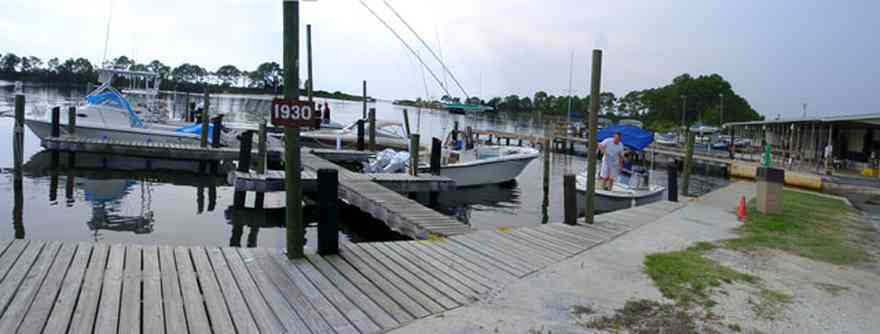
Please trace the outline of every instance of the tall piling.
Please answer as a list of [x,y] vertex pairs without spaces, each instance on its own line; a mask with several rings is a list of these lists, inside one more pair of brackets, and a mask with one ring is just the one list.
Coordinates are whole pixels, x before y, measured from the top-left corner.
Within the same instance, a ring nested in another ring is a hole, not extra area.
[[364,119],[361,119],[357,121],[357,145],[356,147],[358,151],[364,151],[365,149],[365,128]]
[[[300,129],[296,127],[284,127],[285,139],[285,153],[286,221],[286,253],[288,258],[302,258],[305,239],[302,215],[301,169],[300,144]],[[299,100],[299,94],[298,84],[299,80],[298,64],[299,46],[299,1],[283,1],[283,56],[284,82],[293,84],[284,84],[284,99],[289,100]]]
[[204,94],[204,97],[202,113],[200,118],[202,123],[200,141],[200,147],[207,148],[209,129],[209,115],[210,97],[208,91],[206,87]]
[[51,137],[56,138],[60,136],[60,107],[55,107],[51,109]]
[[76,114],[76,107],[71,105],[68,109],[68,133],[69,135],[73,135],[75,134],[76,122],[77,115]]
[[436,175],[440,175],[441,155],[442,148],[441,147],[442,143],[440,139],[433,137],[432,140],[431,152],[430,163],[430,168],[431,174]]
[[690,177],[693,161],[695,134],[689,131],[686,133],[687,137],[686,152],[685,159],[683,164],[681,194],[684,196],[689,196]]
[[362,105],[362,113],[363,111],[362,119],[366,119],[368,110],[367,109],[367,104],[368,100],[367,93],[367,82],[365,79],[362,84],[363,88]]
[[370,108],[368,115],[369,128],[368,135],[368,145],[369,151],[376,152],[376,108]]
[[599,99],[601,78],[602,50],[593,50],[592,64],[590,109],[588,115],[589,123],[589,136],[587,152],[588,156],[587,177],[587,186],[585,200],[585,223],[593,224],[594,220],[595,206],[595,192],[597,161],[596,157],[597,147],[597,138],[596,136],[598,125]]
[[330,255],[338,253],[338,230],[336,201],[338,197],[338,170],[334,169],[319,169],[317,173],[318,183],[319,210],[318,235],[318,245],[317,253],[323,255]]
[[420,143],[419,145],[420,138],[420,134],[410,134],[410,155],[411,159],[410,170],[410,174],[413,176],[417,176],[418,174]]
[[13,157],[14,161],[13,180],[13,192],[14,198],[13,215],[14,237],[17,239],[24,239],[25,233],[23,223],[23,209],[24,205],[23,186],[23,155],[25,107],[25,96],[21,94],[16,94],[14,104],[14,119],[13,142]]
[[576,183],[576,176],[573,174],[565,174],[563,179],[564,211],[564,223],[570,225],[575,225],[577,217]]
[[407,108],[406,110],[405,108],[402,110],[403,114],[405,130],[406,135],[409,136],[412,134],[409,120]]

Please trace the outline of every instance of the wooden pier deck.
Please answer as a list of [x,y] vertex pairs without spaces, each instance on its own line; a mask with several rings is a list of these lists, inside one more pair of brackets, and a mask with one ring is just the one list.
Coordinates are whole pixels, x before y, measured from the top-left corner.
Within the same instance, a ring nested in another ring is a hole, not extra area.
[[[374,182],[392,191],[400,193],[423,192],[437,192],[455,190],[455,182],[448,177],[429,175],[412,176],[407,174],[378,173],[368,174],[362,174],[354,173],[356,181],[369,181]],[[285,171],[269,170],[262,175],[253,170],[249,172],[240,172],[236,171],[230,172],[229,181],[237,191],[271,192],[285,190]],[[301,171],[301,179],[303,192],[317,192],[317,173],[312,169]]]
[[679,203],[661,202],[620,212],[597,216],[595,225],[574,225],[551,224],[497,231],[484,231],[440,240],[345,244],[338,255],[322,256],[310,254],[304,259],[290,261],[277,249],[210,247],[180,247],[33,241],[19,240],[0,242],[0,333],[376,333],[399,327],[412,321],[469,304],[516,280],[604,243],[681,207]]
[[[470,227],[452,218],[425,207],[419,203],[394,191],[417,186],[415,182],[406,182],[410,178],[403,176],[389,176],[385,183],[398,185],[398,189],[389,189],[375,182],[374,177],[369,174],[364,174],[353,172],[311,153],[303,152],[301,161],[306,171],[315,173],[320,169],[328,168],[338,170],[338,192],[339,198],[384,222],[388,227],[397,232],[415,239],[427,239],[433,236],[448,236],[462,234],[470,232]],[[426,177],[428,186],[451,187],[451,180],[434,176]],[[394,178],[402,181],[393,181]]]
[[[42,147],[53,150],[76,152],[83,152],[154,158],[185,160],[202,160],[207,161],[238,160],[239,148],[224,148],[200,147],[199,145],[179,144],[133,141],[122,141],[116,140],[61,136],[62,137],[48,137],[41,140]],[[283,151],[269,150],[266,155],[268,160],[281,160]],[[255,149],[252,154],[258,154]]]

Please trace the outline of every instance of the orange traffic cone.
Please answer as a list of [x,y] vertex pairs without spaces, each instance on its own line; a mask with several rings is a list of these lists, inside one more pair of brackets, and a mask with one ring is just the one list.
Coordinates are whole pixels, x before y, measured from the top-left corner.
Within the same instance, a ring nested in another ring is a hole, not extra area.
[[744,222],[746,221],[747,211],[746,205],[746,201],[744,195],[742,195],[740,201],[739,200],[739,205],[737,209],[737,216],[739,221]]

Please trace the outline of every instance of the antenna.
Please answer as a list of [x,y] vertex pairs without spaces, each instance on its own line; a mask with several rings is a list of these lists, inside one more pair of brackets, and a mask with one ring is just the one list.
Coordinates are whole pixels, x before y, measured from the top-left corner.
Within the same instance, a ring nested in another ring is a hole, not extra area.
[[422,38],[408,23],[386,0],[383,0],[383,2],[397,17],[418,39],[423,45],[441,65],[444,70],[451,77],[458,87],[464,94],[466,99],[470,97],[452,72],[448,68],[445,64]]
[[101,65],[102,68],[105,68],[107,59],[107,54],[108,50],[110,33],[110,29],[112,18],[113,6],[114,0],[109,0],[109,7],[108,16],[105,34],[105,42],[102,62]]
[[360,0],[360,3],[375,17],[388,29],[394,34],[397,38],[419,61],[428,71],[446,93],[447,95],[451,95],[446,88],[440,81],[434,72],[427,66],[423,60],[401,36],[385,21],[364,2],[364,0]]

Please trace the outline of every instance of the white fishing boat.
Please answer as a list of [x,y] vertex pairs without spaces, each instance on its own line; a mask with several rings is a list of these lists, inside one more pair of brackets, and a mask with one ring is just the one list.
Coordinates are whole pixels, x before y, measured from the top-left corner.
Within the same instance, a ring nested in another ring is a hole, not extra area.
[[[472,149],[444,151],[441,157],[440,175],[448,177],[454,180],[457,187],[464,187],[503,183],[516,179],[532,160],[539,156],[539,152],[534,149],[525,147],[480,145]],[[426,173],[429,169],[424,169]]]
[[[112,70],[100,70],[102,84],[85,97],[84,101],[76,107],[76,128],[74,133],[69,133],[67,108],[62,108],[63,117],[59,117],[60,135],[65,136],[74,135],[81,138],[106,139],[125,141],[183,144],[199,144],[200,136],[197,131],[192,131],[193,125],[183,128],[175,125],[144,121],[146,119],[155,120],[159,117],[153,114],[158,111],[153,109],[147,104],[138,104],[144,108],[135,109],[126,97],[112,86],[113,78],[120,75],[133,80],[137,78],[144,80],[146,87],[157,92],[159,78],[155,73]],[[40,139],[51,136],[51,113],[26,115],[25,123]],[[226,142],[228,138],[220,138]]]
[[[626,175],[622,174],[615,182],[611,190],[601,189],[601,180],[596,180],[595,196],[594,197],[596,210],[600,212],[607,212],[639,206],[656,202],[662,200],[666,189],[662,186],[649,184],[647,174],[635,172],[631,175]],[[583,212],[587,185],[587,176],[585,171],[577,176],[576,186],[577,200],[579,212]]]
[[[324,148],[337,148],[337,142],[341,148],[346,148],[351,149],[356,148],[358,138],[357,127],[357,122],[355,122],[341,129],[321,129],[313,131],[309,131],[301,133],[301,139],[302,145],[311,147]],[[406,132],[403,126],[400,122],[376,120],[376,136],[375,134],[376,145],[378,150],[389,148],[396,150],[408,150],[409,142]],[[364,124],[364,140],[367,144],[369,135],[369,128],[368,124]]]
[[[576,177],[576,188],[578,207],[581,213],[584,209],[584,197],[586,193],[588,177],[596,177],[596,187],[594,191],[595,209],[600,212],[607,212],[634,207],[655,202],[662,200],[666,190],[663,186],[651,184],[649,171],[636,167],[621,172],[610,190],[601,188],[601,180],[598,179],[598,175],[588,176],[586,170]],[[608,127],[598,131],[597,136],[599,141],[612,136],[618,132],[622,134],[622,142],[627,149],[634,151],[642,151],[652,143],[655,138],[653,134],[640,128],[622,125]]]

